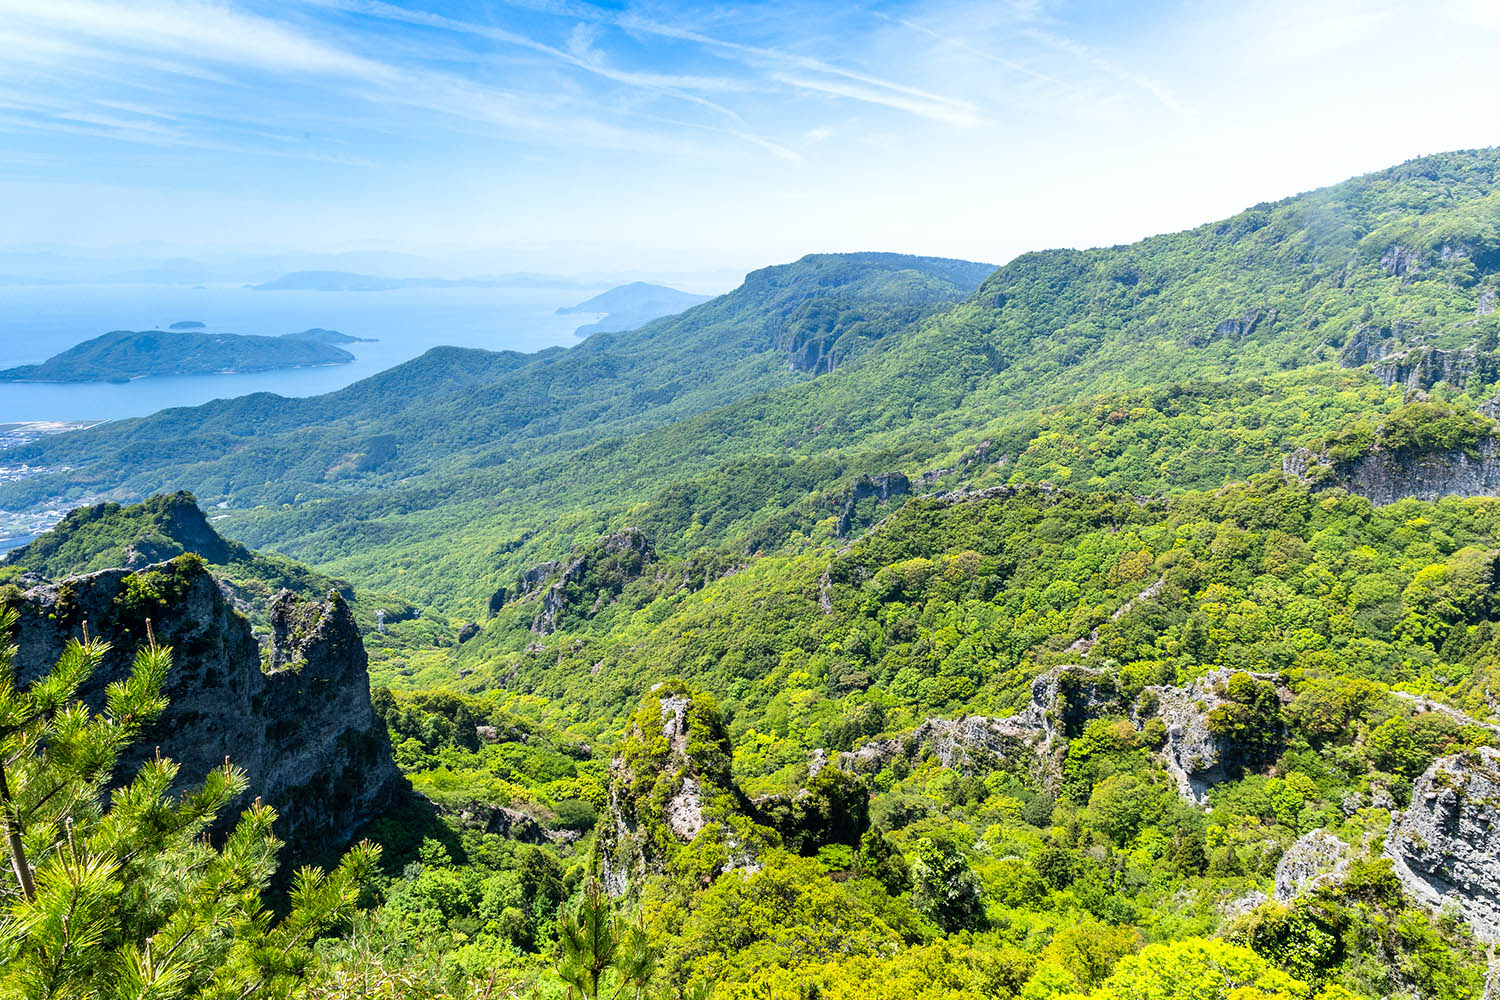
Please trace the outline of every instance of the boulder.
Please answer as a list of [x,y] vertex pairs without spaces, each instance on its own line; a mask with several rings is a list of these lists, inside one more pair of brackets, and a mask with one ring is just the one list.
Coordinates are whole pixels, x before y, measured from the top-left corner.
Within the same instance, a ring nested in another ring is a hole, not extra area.
[[1287,904],[1303,893],[1341,879],[1352,855],[1350,846],[1325,830],[1319,829],[1302,836],[1285,852],[1276,867],[1274,897],[1277,902]]

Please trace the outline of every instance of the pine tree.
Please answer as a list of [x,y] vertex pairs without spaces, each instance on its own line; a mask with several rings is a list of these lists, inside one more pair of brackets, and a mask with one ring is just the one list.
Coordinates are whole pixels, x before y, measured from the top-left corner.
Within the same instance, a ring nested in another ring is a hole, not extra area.
[[575,912],[563,914],[558,923],[560,955],[558,974],[569,988],[569,996],[587,1000],[613,1000],[628,996],[641,1000],[656,969],[656,958],[643,924],[628,925],[624,919],[613,912],[613,907],[597,881],[590,878]]
[[[77,700],[77,691],[99,665],[109,646],[86,638],[70,642],[51,673],[23,689],[15,681],[15,646],[0,647],[0,808],[9,878],[0,883],[0,995],[34,998],[241,998],[286,996],[303,978],[315,936],[350,915],[378,857],[378,847],[361,843],[330,874],[306,867],[294,875],[286,917],[275,922],[261,900],[276,869],[275,811],[256,801],[219,847],[211,846],[206,833],[222,809],[244,792],[247,777],[227,760],[196,788],[179,795],[172,792],[179,766],[157,753],[124,787],[108,791],[120,751],[167,706],[160,690],[171,665],[171,650],[152,641],[137,653],[129,678],[108,686],[103,713],[94,714]],[[17,616],[0,611],[0,635],[10,635]]]

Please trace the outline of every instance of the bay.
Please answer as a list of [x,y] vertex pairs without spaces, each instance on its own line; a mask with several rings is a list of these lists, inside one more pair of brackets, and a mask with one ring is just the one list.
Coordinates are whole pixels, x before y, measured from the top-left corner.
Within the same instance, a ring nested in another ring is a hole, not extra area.
[[330,392],[443,345],[529,352],[577,342],[572,332],[592,316],[556,316],[555,309],[581,301],[606,289],[550,285],[495,288],[411,288],[374,292],[256,291],[241,285],[0,285],[0,368],[35,363],[108,331],[164,329],[179,321],[203,321],[207,331],[277,336],[320,326],[376,342],[342,345],[357,358],[351,364],[246,374],[148,378],[121,384],[0,383],[0,423],[14,421],[119,419],[263,391],[289,396],[307,396]]

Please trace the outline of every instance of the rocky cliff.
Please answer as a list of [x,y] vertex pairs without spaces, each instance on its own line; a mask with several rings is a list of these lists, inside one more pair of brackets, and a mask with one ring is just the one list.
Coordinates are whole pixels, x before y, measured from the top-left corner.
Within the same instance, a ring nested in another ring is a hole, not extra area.
[[740,803],[730,775],[731,746],[716,704],[680,684],[658,685],[631,719],[619,754],[612,762],[608,809],[600,836],[604,883],[611,894],[620,895],[646,872],[657,871],[681,848],[696,841],[712,825],[710,836],[724,841],[726,850],[737,850],[741,865],[754,863],[733,836],[723,837],[723,824]]
[[1387,387],[1400,384],[1413,391],[1428,391],[1443,383],[1462,390],[1472,378],[1487,384],[1500,380],[1500,354],[1479,350],[1473,347],[1455,350],[1446,350],[1430,347],[1419,347],[1391,354],[1375,362],[1371,372]]
[[[621,591],[626,584],[641,577],[648,566],[656,562],[656,554],[645,535],[637,529],[626,528],[603,537],[574,556],[541,595],[540,604],[533,623],[533,631],[540,636],[552,635],[569,618],[588,617]],[[523,575],[520,586],[525,586],[529,578],[547,566],[556,567],[554,562]]]
[[347,603],[335,592],[324,601],[304,601],[285,591],[271,603],[272,636],[265,650],[255,641],[248,621],[234,609],[200,559],[187,556],[141,570],[110,569],[33,588],[20,597],[17,666],[21,682],[31,681],[49,670],[67,641],[87,630],[112,645],[100,668],[79,693],[87,705],[100,709],[107,684],[127,674],[136,649],[146,640],[149,619],[159,642],[174,648],[174,664],[163,691],[170,701],[165,714],[121,760],[126,773],[157,749],[181,764],[182,781],[188,785],[228,758],[249,774],[246,801],[259,797],[278,810],[277,832],[292,845],[313,854],[350,837],[361,825],[392,802],[405,783],[392,762],[387,735],[372,713],[365,652]]
[[812,855],[822,844],[841,843],[854,848],[868,826],[869,791],[863,780],[815,755],[805,784],[790,793],[767,795],[751,801],[734,781],[731,768],[732,747],[713,699],[676,681],[654,688],[631,720],[611,770],[609,801],[599,840],[604,885],[611,894],[622,895],[645,874],[662,871],[684,851],[696,858],[686,866],[706,871],[756,870],[761,851],[778,843],[790,850]]
[[[1157,703],[1156,714],[1166,726],[1166,741],[1159,752],[1182,797],[1199,805],[1206,805],[1209,788],[1237,776],[1261,762],[1260,741],[1249,741],[1236,723],[1236,716],[1255,714],[1248,702],[1258,697],[1266,701],[1290,699],[1290,692],[1278,686],[1278,677],[1268,674],[1250,674],[1221,668],[1183,687],[1163,686],[1146,689]],[[1273,744],[1281,738],[1279,722],[1255,733]]]
[[1055,785],[1063,742],[1080,734],[1091,719],[1129,716],[1144,739],[1154,730],[1158,753],[1186,801],[1205,806],[1209,789],[1271,759],[1280,739],[1279,704],[1291,696],[1276,676],[1219,670],[1182,687],[1164,686],[1146,688],[1135,709],[1123,702],[1110,675],[1080,665],[1062,665],[1045,671],[1033,680],[1030,703],[1009,717],[927,718],[904,737],[873,740],[839,758],[854,771],[876,773],[900,757],[910,762],[935,758],[940,765],[969,773],[1001,765],[1031,769],[1044,784]]
[[1303,893],[1341,880],[1353,855],[1352,849],[1344,841],[1323,829],[1318,829],[1302,836],[1283,854],[1276,867],[1274,875],[1274,899],[1281,904],[1290,903]]
[[1472,451],[1461,450],[1439,451],[1408,455],[1377,448],[1368,454],[1345,463],[1335,463],[1305,447],[1290,453],[1283,461],[1283,474],[1318,487],[1340,486],[1380,506],[1409,498],[1431,501],[1447,496],[1500,496],[1500,442],[1491,436],[1480,441]]
[[1394,816],[1386,841],[1386,853],[1408,893],[1435,909],[1455,905],[1481,941],[1500,942],[1500,821],[1500,750],[1481,748],[1472,752],[1438,759],[1415,782],[1410,807]]
[[1046,763],[1059,741],[1078,734],[1089,719],[1124,712],[1112,680],[1101,672],[1073,664],[1049,669],[1033,679],[1030,702],[1013,716],[1001,717],[968,716],[957,719],[927,718],[906,737],[872,741],[841,757],[854,771],[877,772],[900,756],[912,761],[934,758],[943,766],[969,773],[990,769],[1001,764],[1042,768],[1039,778],[1048,779]]

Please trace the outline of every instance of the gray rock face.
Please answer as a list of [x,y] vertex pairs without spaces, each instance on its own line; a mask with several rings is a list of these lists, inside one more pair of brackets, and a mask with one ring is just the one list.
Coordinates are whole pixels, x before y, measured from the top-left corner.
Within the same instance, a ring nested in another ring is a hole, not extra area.
[[1341,367],[1352,368],[1379,361],[1395,353],[1400,344],[1390,331],[1374,326],[1367,325],[1359,328],[1345,344],[1339,355],[1338,362]]
[[1409,390],[1428,391],[1443,383],[1456,388],[1463,388],[1472,377],[1487,383],[1500,379],[1500,355],[1471,348],[1456,350],[1445,350],[1428,347],[1421,347],[1391,355],[1377,362],[1371,372],[1386,386],[1403,385]]
[[1379,265],[1391,275],[1404,278],[1415,274],[1424,268],[1424,256],[1414,249],[1392,244],[1380,258]]
[[[692,699],[684,695],[670,694],[659,696],[660,736],[666,740],[666,752],[653,772],[655,787],[663,791],[652,795],[649,801],[637,801],[632,792],[639,781],[622,755],[612,762],[607,818],[601,832],[603,882],[608,891],[619,896],[646,872],[661,870],[660,846],[652,844],[647,830],[654,824],[656,810],[673,838],[684,844],[695,840],[707,824],[703,811],[705,783],[727,788],[730,781],[728,773],[706,773],[689,750],[691,719],[695,707]],[[626,739],[655,739],[637,729]]]
[[547,830],[532,816],[520,810],[477,802],[471,802],[455,810],[453,814],[462,825],[524,843],[539,844],[568,838],[557,837]]
[[1274,897],[1279,903],[1289,903],[1302,893],[1340,879],[1347,867],[1352,855],[1350,846],[1337,837],[1321,829],[1303,835],[1284,854],[1276,866]]
[[1402,883],[1414,897],[1435,909],[1455,904],[1481,941],[1500,942],[1500,821],[1500,751],[1482,747],[1474,752],[1440,758],[1415,781],[1410,808],[1394,816],[1387,836],[1386,853]]
[[[47,673],[69,639],[80,635],[86,622],[90,633],[112,644],[100,668],[79,692],[83,702],[98,710],[108,684],[127,675],[136,650],[146,641],[146,621],[151,620],[158,641],[174,648],[174,663],[164,689],[170,704],[159,722],[120,758],[120,774],[128,775],[158,748],[181,765],[181,784],[192,785],[228,758],[249,774],[246,801],[259,797],[279,811],[277,830],[294,851],[315,853],[346,839],[397,796],[406,783],[393,764],[387,734],[372,712],[365,652],[348,607],[336,593],[323,602],[304,602],[285,592],[274,601],[267,671],[247,620],[232,609],[213,577],[195,560],[179,559],[136,573],[116,568],[28,590],[20,602],[17,667],[23,684]],[[231,825],[244,803],[227,810],[220,821]]]
[[1315,466],[1331,464],[1307,449],[1297,449],[1283,460],[1283,472],[1290,477],[1325,487],[1337,485],[1366,498],[1376,505],[1384,505],[1408,498],[1432,501],[1447,496],[1500,496],[1500,443],[1494,438],[1485,438],[1472,455],[1462,450],[1430,453],[1407,457],[1379,449],[1351,462],[1334,466],[1332,477],[1318,478],[1313,475]]
[[1216,325],[1214,333],[1215,339],[1226,339],[1242,340],[1252,334],[1264,322],[1268,324],[1274,323],[1277,316],[1277,310],[1249,309],[1240,317],[1225,320]]
[[[1078,665],[1060,665],[1041,674],[1033,681],[1031,701],[1023,710],[1009,717],[927,718],[905,737],[871,741],[839,757],[839,763],[857,772],[876,773],[901,757],[911,762],[934,758],[943,766],[971,773],[1004,764],[1035,767],[1044,783],[1056,782],[1058,758],[1063,742],[1078,735],[1090,720],[1129,712],[1108,674]],[[1156,701],[1155,711],[1133,719],[1138,729],[1157,716],[1165,725],[1166,741],[1159,752],[1184,800],[1206,806],[1208,790],[1242,768],[1256,764],[1247,748],[1212,732],[1208,718],[1215,708],[1230,703],[1218,692],[1237,671],[1224,669],[1204,676],[1186,687],[1153,687],[1146,690]],[[1276,674],[1249,674],[1255,680],[1277,683]],[[1278,685],[1278,695],[1285,701],[1291,693]]]
[[[1158,698],[1158,714],[1166,728],[1166,742],[1161,751],[1164,764],[1174,779],[1183,798],[1201,806],[1207,804],[1209,789],[1229,778],[1232,771],[1248,762],[1243,750],[1231,740],[1215,734],[1209,727],[1209,717],[1213,710],[1228,703],[1217,691],[1237,672],[1226,668],[1208,674],[1185,687],[1154,687],[1146,689]],[[1255,680],[1276,682],[1276,675],[1250,674]]]
[[846,537],[852,527],[856,506],[861,501],[872,497],[883,503],[896,497],[908,495],[910,491],[910,483],[907,476],[899,472],[888,472],[875,477],[863,476],[853,486],[837,521],[835,531],[838,538]]
[[560,617],[569,610],[575,598],[569,587],[582,581],[594,570],[608,588],[592,595],[582,595],[593,602],[583,613],[590,614],[597,610],[604,599],[616,593],[626,583],[641,576],[645,567],[656,562],[656,555],[644,533],[628,528],[603,537],[569,562],[559,577],[541,596],[541,604],[533,622],[533,631],[540,636],[549,636],[558,630]]
[[1046,757],[1060,739],[1076,734],[1088,720],[1119,706],[1117,693],[1106,675],[1085,667],[1065,664],[1044,672],[1033,681],[1031,704],[1013,716],[998,718],[972,716],[955,719],[927,718],[907,738],[872,741],[840,758],[856,771],[878,771],[902,755],[913,761],[935,756],[941,765],[968,773],[992,768],[1002,762],[1011,764],[1035,762]]

